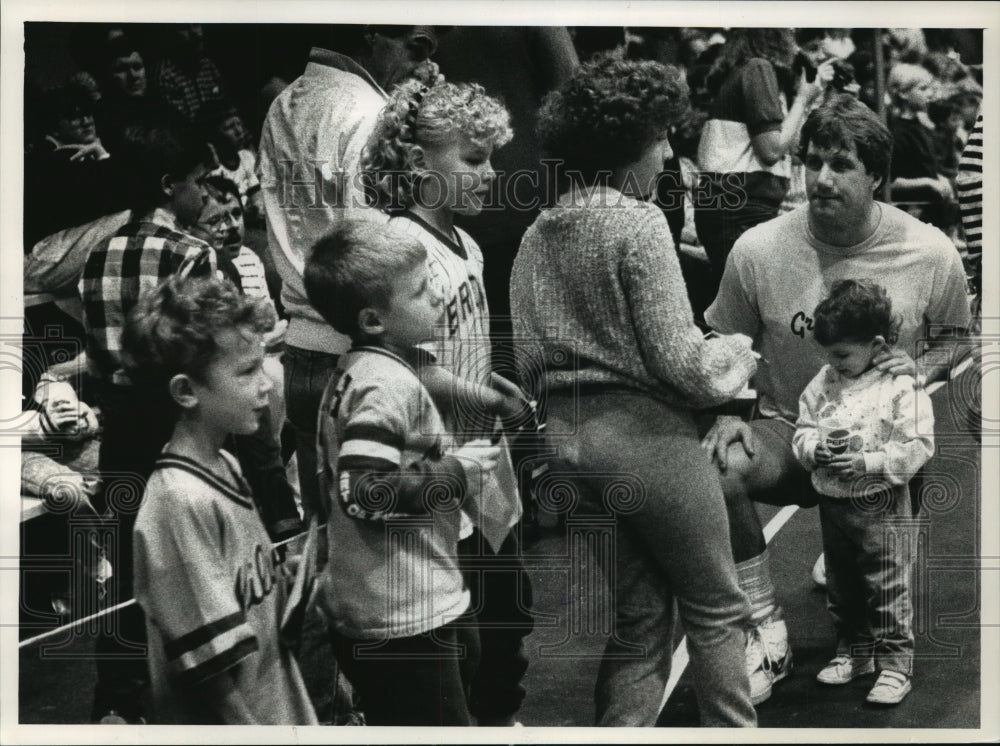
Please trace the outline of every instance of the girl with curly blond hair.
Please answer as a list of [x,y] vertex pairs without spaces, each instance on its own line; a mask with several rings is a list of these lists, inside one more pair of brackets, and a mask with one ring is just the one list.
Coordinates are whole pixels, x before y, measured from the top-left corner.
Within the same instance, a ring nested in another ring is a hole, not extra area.
[[[529,580],[520,565],[516,526],[521,516],[521,504],[507,442],[499,431],[498,417],[522,416],[528,399],[516,385],[492,372],[489,312],[483,281],[484,259],[479,247],[469,234],[454,224],[456,216],[474,216],[491,205],[491,189],[497,178],[490,161],[494,149],[505,145],[512,137],[507,109],[478,85],[439,81],[430,87],[413,80],[397,87],[382,111],[362,157],[362,172],[367,196],[374,205],[390,214],[390,224],[416,239],[426,248],[431,286],[441,296],[443,312],[431,351],[450,377],[431,380],[426,365],[420,376],[445,415],[446,424],[460,445],[482,436],[498,438],[503,447],[497,469],[487,476],[475,504],[466,503],[459,552],[464,569],[473,561],[478,569],[465,571],[472,596],[471,607],[478,610],[481,659],[477,674],[470,684],[470,709],[480,725],[511,725],[525,693],[520,684],[528,663],[521,641],[532,629]],[[495,571],[482,572],[491,561],[499,565]]]

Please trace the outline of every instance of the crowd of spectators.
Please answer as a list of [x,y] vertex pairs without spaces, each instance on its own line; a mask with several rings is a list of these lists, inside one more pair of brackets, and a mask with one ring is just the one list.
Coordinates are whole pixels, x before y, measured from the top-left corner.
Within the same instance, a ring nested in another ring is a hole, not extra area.
[[[280,377],[285,319],[280,280],[268,251],[257,150],[268,105],[302,71],[312,41],[328,41],[337,29],[290,26],[262,47],[260,29],[227,27],[82,24],[71,36],[70,50],[77,68],[48,88],[29,78],[25,101],[24,273],[26,338],[48,340],[24,374],[23,407],[35,413],[23,450],[21,492],[44,499],[56,514],[101,512],[91,501],[101,480],[96,453],[104,416],[91,374],[100,360],[86,360],[85,318],[79,290],[91,250],[142,218],[134,210],[147,165],[136,161],[135,134],[159,128],[181,131],[205,148],[201,209],[171,225],[214,248],[219,271],[239,280],[244,293],[267,298],[279,319],[267,337],[271,377]],[[976,122],[982,97],[981,38],[951,30],[882,29],[584,28],[568,30],[575,48],[561,60],[569,67],[608,50],[623,59],[649,59],[675,65],[686,75],[691,104],[669,122],[672,151],[652,200],[666,213],[697,322],[715,298],[730,249],[744,231],[805,203],[805,168],[797,154],[801,126],[810,112],[834,94],[851,94],[885,117],[896,141],[883,199],[940,228],[964,255],[967,249],[957,200],[961,156]],[[505,317],[510,268],[522,236],[535,214],[515,215],[510,207],[469,230],[486,250],[485,285],[496,317]],[[515,119],[511,169],[537,166],[538,144],[532,139],[540,99],[568,72],[550,59],[553,80],[537,77],[516,90],[500,91]],[[445,77],[503,87],[502,64],[490,73],[461,65],[467,49],[492,43],[473,29],[422,27]],[[267,436],[287,464],[292,450],[280,380],[271,395]],[[302,529],[286,507],[261,506],[274,539]],[[718,209],[734,174],[748,192],[739,209]],[[58,613],[72,613],[65,587],[52,588],[51,599]],[[88,576],[103,583],[119,557],[107,556]],[[969,262],[970,293],[980,288],[979,263]],[[271,466],[267,484],[274,485],[272,456],[253,456]],[[271,491],[291,500],[288,487]]]

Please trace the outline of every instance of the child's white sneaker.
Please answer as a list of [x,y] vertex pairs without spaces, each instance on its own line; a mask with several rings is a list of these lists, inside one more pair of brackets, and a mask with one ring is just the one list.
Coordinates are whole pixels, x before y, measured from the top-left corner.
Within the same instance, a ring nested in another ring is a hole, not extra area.
[[911,691],[912,687],[910,677],[897,671],[883,670],[866,699],[868,703],[883,705],[897,705]]
[[819,672],[816,678],[818,682],[829,685],[839,685],[846,684],[858,677],[869,674],[874,673],[875,669],[874,659],[870,658],[865,659],[863,663],[859,665],[852,657],[845,655],[837,655]]

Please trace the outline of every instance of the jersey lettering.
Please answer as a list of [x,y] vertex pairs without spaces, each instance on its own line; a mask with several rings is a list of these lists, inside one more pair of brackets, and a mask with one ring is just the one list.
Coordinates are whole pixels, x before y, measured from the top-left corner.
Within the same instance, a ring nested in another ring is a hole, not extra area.
[[333,418],[337,417],[342,398],[345,391],[350,385],[352,381],[352,377],[349,373],[343,372],[340,376],[336,384],[331,401],[330,409],[330,413]]
[[485,311],[486,304],[484,291],[478,279],[473,275],[469,275],[467,280],[459,285],[455,294],[451,297],[446,306],[446,314],[449,336],[455,336],[458,332],[460,323],[475,317],[477,311],[481,312]]
[[792,333],[801,338],[805,338],[805,331],[813,331],[814,320],[802,311],[798,311],[792,318],[790,326]]
[[260,603],[271,593],[274,587],[277,573],[277,565],[281,563],[275,549],[267,548],[258,543],[254,550],[252,559],[242,564],[237,572],[236,583],[236,595],[244,613],[251,607]]

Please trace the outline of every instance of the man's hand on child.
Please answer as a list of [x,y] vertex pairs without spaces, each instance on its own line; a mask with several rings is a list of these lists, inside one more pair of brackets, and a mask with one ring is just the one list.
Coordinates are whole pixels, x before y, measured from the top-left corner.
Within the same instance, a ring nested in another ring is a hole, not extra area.
[[867,472],[863,455],[859,453],[854,454],[845,454],[833,456],[828,462],[827,467],[833,475],[843,478],[851,478],[863,475]]
[[890,373],[894,378],[905,374],[916,378],[916,363],[907,353],[900,349],[892,348],[879,353],[874,357],[872,361],[875,367],[881,371]]

